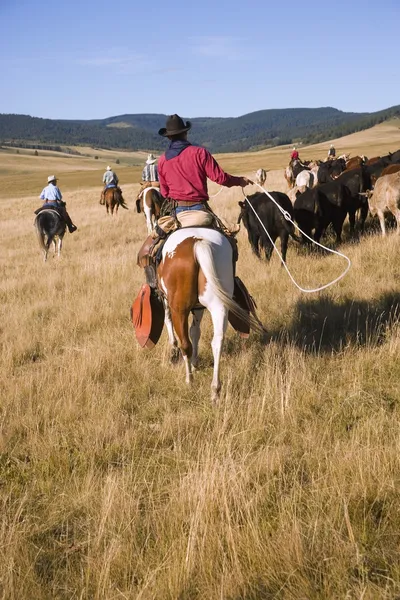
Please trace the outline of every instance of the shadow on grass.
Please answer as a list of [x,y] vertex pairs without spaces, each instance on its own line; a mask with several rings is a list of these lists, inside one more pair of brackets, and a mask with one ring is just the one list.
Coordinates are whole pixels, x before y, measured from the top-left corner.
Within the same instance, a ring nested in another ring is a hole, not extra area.
[[387,329],[398,321],[400,314],[400,293],[386,293],[376,300],[370,302],[346,298],[337,303],[326,297],[314,299],[300,300],[295,307],[291,327],[287,330],[271,333],[270,339],[276,339],[291,343],[309,352],[325,352],[340,351],[349,345],[360,346],[377,346],[383,342]]

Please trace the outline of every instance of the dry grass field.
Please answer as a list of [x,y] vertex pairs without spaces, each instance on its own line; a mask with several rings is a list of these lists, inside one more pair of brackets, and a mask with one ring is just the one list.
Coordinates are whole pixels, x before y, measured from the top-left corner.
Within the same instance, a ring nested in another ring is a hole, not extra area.
[[[270,264],[257,260],[250,250],[244,230],[239,233],[238,273],[256,300],[259,314],[269,333],[267,342],[253,334],[245,341],[228,329],[221,367],[223,386],[219,407],[210,404],[212,362],[210,317],[204,317],[200,346],[201,360],[192,389],[184,385],[184,365],[169,365],[166,331],[153,351],[139,349],[129,317],[129,308],[145,277],[136,264],[136,254],[146,234],[144,217],[134,211],[134,167],[117,168],[129,209],[109,218],[98,203],[102,168],[84,169],[89,157],[7,157],[7,173],[0,200],[2,215],[1,231],[0,502],[0,597],[5,600],[118,600],[312,600],[329,599],[368,600],[400,598],[399,416],[400,412],[400,239],[393,231],[383,241],[374,222],[369,219],[369,234],[356,243],[344,243],[342,249],[353,263],[345,279],[322,293],[307,295],[296,290],[275,255]],[[60,186],[79,231],[65,237],[62,257],[43,262],[33,228],[33,212],[48,173],[60,173]],[[346,265],[336,256],[310,255],[290,243],[287,262],[298,282],[310,288],[335,278]],[[370,155],[400,148],[399,130],[396,125],[379,127],[336,143],[337,150]],[[276,149],[255,154],[220,156],[220,162],[234,173],[252,173],[259,167],[278,169],[287,163],[288,150]],[[223,191],[211,204],[226,221],[236,222],[241,191],[235,188]],[[325,155],[329,144],[301,151],[305,158]],[[267,182],[269,190],[284,184],[281,175],[274,171]]]

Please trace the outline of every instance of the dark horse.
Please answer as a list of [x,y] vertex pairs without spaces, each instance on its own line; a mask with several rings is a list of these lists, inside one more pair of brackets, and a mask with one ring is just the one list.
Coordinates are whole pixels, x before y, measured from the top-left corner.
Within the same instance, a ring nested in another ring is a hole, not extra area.
[[35,226],[40,246],[44,254],[44,261],[48,260],[47,259],[49,248],[52,242],[54,243],[54,251],[60,256],[62,246],[62,242],[66,229],[66,223],[59,213],[53,209],[44,209],[36,216],[34,224]]
[[113,215],[115,209],[115,214],[117,214],[119,206],[125,209],[128,209],[128,207],[125,203],[120,188],[116,187],[108,188],[104,191],[104,201],[106,208],[107,214],[111,213]]

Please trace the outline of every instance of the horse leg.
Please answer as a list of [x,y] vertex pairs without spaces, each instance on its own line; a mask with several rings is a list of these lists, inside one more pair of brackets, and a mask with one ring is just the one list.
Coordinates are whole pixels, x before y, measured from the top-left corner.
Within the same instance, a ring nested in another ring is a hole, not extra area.
[[193,372],[191,360],[193,348],[189,335],[188,320],[190,309],[186,309],[178,311],[172,309],[171,313],[172,315],[172,320],[174,329],[179,340],[179,344],[185,365],[186,375],[185,379],[187,384],[191,384],[193,380]]
[[198,364],[198,347],[201,333],[200,328],[201,321],[203,317],[204,313],[204,309],[203,308],[199,309],[192,309],[193,318],[192,323],[190,327],[190,338],[192,342],[192,365],[195,369]]
[[58,257],[60,258],[62,246],[62,241],[63,241],[62,237],[59,237],[58,242]]
[[170,359],[171,363],[176,363],[179,359],[180,353],[177,341],[175,336],[172,322],[170,309],[167,301],[164,298],[165,317],[164,321],[166,326],[170,345],[171,347]]
[[152,232],[153,227],[152,224],[152,212],[151,208],[147,204],[147,198],[144,204],[144,212],[146,220],[147,229],[149,236]]
[[220,360],[224,338],[228,323],[228,313],[225,307],[221,303],[220,306],[215,306],[211,308],[208,308],[211,314],[213,325],[214,334],[211,342],[214,360],[214,364],[213,377],[211,385],[211,398],[214,404],[218,402],[221,388],[220,374]]

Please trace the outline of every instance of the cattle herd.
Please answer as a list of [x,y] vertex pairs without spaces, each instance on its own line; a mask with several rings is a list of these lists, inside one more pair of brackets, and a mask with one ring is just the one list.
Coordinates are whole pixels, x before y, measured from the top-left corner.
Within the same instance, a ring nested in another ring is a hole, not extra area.
[[[300,162],[296,161],[287,167],[284,174],[290,188],[287,194],[276,192],[271,193],[275,200],[297,223],[300,229],[308,236],[319,242],[330,224],[335,232],[337,244],[341,242],[344,221],[348,215],[351,236],[364,233],[364,225],[369,212],[379,217],[383,236],[386,232],[384,214],[391,211],[397,222],[397,231],[400,235],[400,150],[384,156],[368,159],[363,156],[357,156],[350,159],[345,155],[333,160]],[[297,240],[292,229],[278,208],[268,196],[260,192],[249,196],[249,200],[274,242],[280,236],[283,260],[285,258],[289,234]],[[241,208],[240,220],[244,223],[252,249],[259,257],[261,248],[268,260],[271,255],[273,245],[253,211],[245,203],[239,203]],[[265,182],[266,170],[260,169],[256,175],[258,182]],[[310,240],[302,234],[302,242],[309,244]]]

